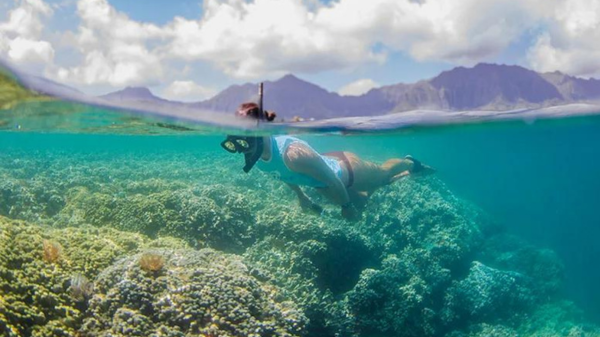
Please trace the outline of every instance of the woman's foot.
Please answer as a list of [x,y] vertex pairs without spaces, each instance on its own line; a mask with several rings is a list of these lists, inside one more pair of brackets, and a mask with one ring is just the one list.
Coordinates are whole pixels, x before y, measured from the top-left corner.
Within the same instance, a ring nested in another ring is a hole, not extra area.
[[415,175],[422,176],[431,174],[436,172],[435,169],[427,165],[423,164],[418,160],[409,155],[408,155],[403,159],[412,162],[412,167],[395,175],[390,179],[390,183],[394,182],[404,177]]
[[323,210],[323,208],[319,205],[309,200],[300,200],[300,205],[303,210],[311,212],[317,214],[322,214]]
[[410,174],[426,174],[424,175],[430,174],[435,172],[437,171],[433,168],[427,165],[422,164],[421,162],[410,155],[406,155],[405,159],[412,161],[413,164],[411,169],[409,171]]

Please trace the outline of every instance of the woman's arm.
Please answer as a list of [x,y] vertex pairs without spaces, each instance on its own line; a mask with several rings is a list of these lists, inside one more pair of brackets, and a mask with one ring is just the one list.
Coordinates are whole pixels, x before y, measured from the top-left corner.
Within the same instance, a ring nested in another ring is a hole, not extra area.
[[319,205],[313,202],[302,190],[298,185],[295,185],[287,183],[285,184],[289,187],[294,191],[298,198],[301,208],[306,210],[310,210],[316,213],[320,214],[323,212],[323,208]]

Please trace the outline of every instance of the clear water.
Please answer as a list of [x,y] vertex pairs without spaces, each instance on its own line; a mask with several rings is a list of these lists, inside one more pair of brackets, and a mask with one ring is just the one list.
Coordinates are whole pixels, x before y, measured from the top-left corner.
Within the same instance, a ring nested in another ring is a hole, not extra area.
[[[484,336],[541,335],[599,336],[600,316],[600,272],[598,268],[600,231],[600,116],[548,120],[454,125],[342,136],[335,134],[306,134],[299,136],[320,152],[345,150],[377,163],[409,154],[438,170],[432,177],[410,177],[377,191],[358,222],[342,220],[339,209],[308,189],[309,196],[326,207],[321,216],[301,211],[291,191],[259,170],[242,173],[243,158],[228,154],[219,147],[224,131],[187,124],[186,129],[162,126],[155,121],[97,108],[79,119],[56,117],[70,105],[59,105],[50,110],[30,105],[31,123],[17,109],[0,111],[5,131],[0,132],[0,234],[0,330],[5,336],[32,335],[129,335],[142,334],[226,336],[256,334],[262,336],[306,335],[315,336]],[[72,296],[72,276],[82,274],[96,286],[89,295]],[[145,270],[140,253],[161,256],[158,271]],[[204,247],[231,254],[234,263],[219,255],[193,255]],[[61,257],[56,261],[46,255],[51,244],[58,244]]]

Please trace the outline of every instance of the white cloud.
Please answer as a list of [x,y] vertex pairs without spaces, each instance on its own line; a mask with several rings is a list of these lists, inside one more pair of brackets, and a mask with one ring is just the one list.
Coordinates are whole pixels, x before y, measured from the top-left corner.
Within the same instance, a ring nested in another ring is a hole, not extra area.
[[173,39],[168,49],[171,56],[183,58],[187,60],[204,60],[212,63],[229,75],[241,78],[254,78],[268,75],[273,76],[291,72],[313,72],[351,66],[366,62],[382,62],[385,58],[384,53],[375,53],[365,41],[349,35],[333,34],[316,19],[316,13],[309,10],[301,0],[258,0],[251,2],[232,0],[223,1],[207,0],[204,4],[204,14],[201,20],[195,21],[178,18],[167,27]]
[[17,37],[9,43],[7,55],[8,55],[10,59],[18,63],[37,63],[41,62],[47,64],[52,62],[54,57],[54,50],[48,41],[38,41],[26,39],[27,38]]
[[532,68],[539,71],[548,72],[558,70],[573,75],[588,77],[593,76],[600,76],[600,44],[596,41],[600,41],[600,0],[570,0],[559,2],[550,8],[554,9],[547,19],[549,29],[540,35],[535,43],[528,52],[528,59]]
[[370,79],[360,79],[346,85],[338,90],[340,95],[351,96],[359,96],[366,93],[372,89],[380,86],[378,83]]
[[43,24],[43,20],[51,16],[53,12],[51,8],[41,0],[22,0],[17,2],[17,7],[8,12],[8,19],[4,22],[0,22],[0,56],[6,57],[11,61],[22,65],[45,64],[52,64],[54,57],[54,50],[52,45],[47,41],[42,38]]
[[250,2],[238,0],[207,0],[204,4],[204,13],[201,20],[176,19],[166,28],[173,39],[168,49],[170,56],[210,62],[229,75],[240,78],[252,78],[277,75],[290,72],[313,72],[354,67],[371,62],[385,62],[388,51],[404,51],[420,61],[434,60],[451,62],[457,64],[471,64],[494,57],[534,24],[539,0],[529,0],[522,3],[509,0],[432,0],[421,2],[406,0],[340,0],[328,5],[315,5],[313,1],[290,0],[255,0]]
[[149,85],[159,83],[165,74],[161,57],[156,48],[152,49],[148,46],[154,41],[162,38],[163,33],[158,26],[151,24],[139,23],[131,19],[124,14],[116,11],[106,0],[80,0],[77,4],[77,12],[82,22],[76,34],[69,36],[66,40],[84,56],[82,64],[68,68],[59,68],[55,70],[55,76],[62,81],[92,85],[101,84],[109,84],[113,86],[138,85]]
[[9,18],[7,22],[0,23],[0,31],[9,34],[13,34],[22,38],[27,38],[32,39],[39,38],[41,32],[43,28],[41,18],[45,16],[51,16],[53,12],[49,6],[41,0],[22,0],[18,2],[19,6],[9,12]]
[[199,85],[192,81],[174,81],[167,87],[163,91],[163,97],[173,100],[184,101],[191,102],[198,101],[209,98],[213,96],[217,93],[216,90]]
[[[204,0],[201,18],[194,20],[177,17],[163,26],[135,21],[111,6],[108,0],[77,0],[77,14],[81,21],[77,30],[63,33],[62,44],[54,46],[44,39],[45,30],[43,20],[53,15],[53,9],[41,0],[18,0],[17,5],[0,24],[0,54],[22,63],[48,63],[47,72],[60,81],[77,84],[122,86],[129,85],[149,85],[172,82],[184,72],[176,67],[193,67],[197,62],[206,63],[235,78],[254,79],[272,78],[287,73],[314,73],[333,70],[352,70],[365,64],[386,62],[389,53],[402,52],[419,61],[442,61],[458,65],[466,65],[491,60],[526,33],[541,31],[527,55],[530,65],[537,70],[548,71],[558,69],[572,74],[589,76],[600,73],[600,32],[600,0],[423,0],[339,0],[325,4],[316,0]],[[339,92],[360,93],[361,86],[356,83]],[[185,81],[180,81],[178,92],[173,82],[169,89],[169,95],[178,95]],[[54,57],[60,57],[62,62],[53,63]],[[192,95],[202,94],[197,87]],[[80,59],[72,58],[79,53]],[[362,88],[368,88],[366,81]]]

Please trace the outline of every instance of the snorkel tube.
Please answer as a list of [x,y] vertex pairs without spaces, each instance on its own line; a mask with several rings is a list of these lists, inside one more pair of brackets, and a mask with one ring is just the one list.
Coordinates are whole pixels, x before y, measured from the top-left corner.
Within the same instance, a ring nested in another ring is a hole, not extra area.
[[[250,171],[262,155],[263,149],[263,140],[262,135],[254,138],[255,142],[254,146],[255,150],[251,153],[245,153],[245,165],[242,170],[247,173]],[[263,108],[263,85],[262,81],[259,85],[259,100],[258,98],[259,114],[257,120],[257,127],[261,120],[266,118]]]
[[262,119],[265,119],[265,116],[263,108],[263,82],[259,83],[259,100],[258,104],[259,108],[259,118],[256,120],[259,121]]

